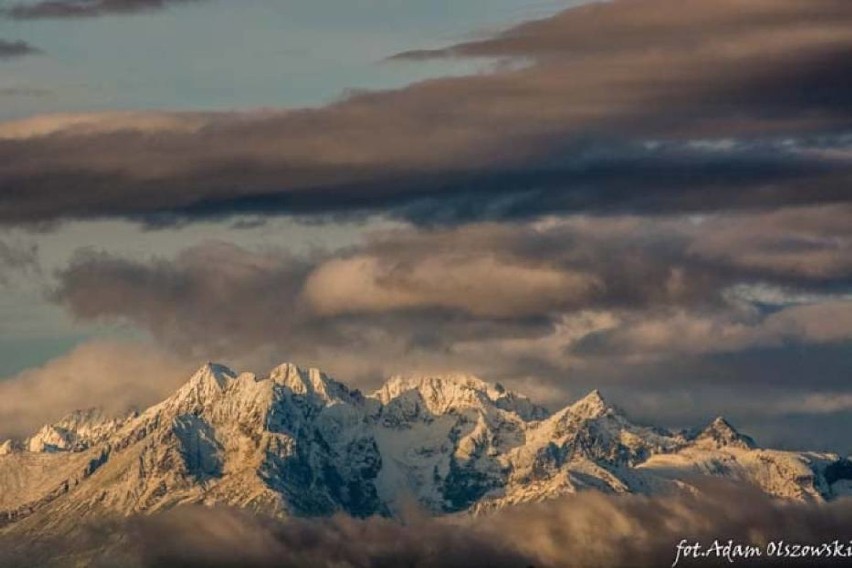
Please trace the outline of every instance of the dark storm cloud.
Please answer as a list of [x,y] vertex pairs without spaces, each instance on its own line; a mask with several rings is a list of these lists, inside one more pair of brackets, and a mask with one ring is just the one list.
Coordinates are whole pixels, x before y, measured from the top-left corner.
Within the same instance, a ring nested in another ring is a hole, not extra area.
[[[488,41],[458,46],[451,53],[523,58],[529,66],[500,66],[491,73],[426,81],[400,90],[360,94],[320,109],[211,114],[200,118],[177,114],[151,128],[140,115],[132,125],[114,116],[90,130],[62,122],[45,129],[45,120],[0,126],[0,222],[19,223],[73,217],[127,216],[160,223],[198,217],[248,213],[321,214],[381,210],[425,223],[522,217],[563,210],[628,211],[714,210],[848,201],[851,166],[848,133],[852,126],[848,102],[852,97],[852,6],[844,0],[817,0],[810,2],[641,0],[609,3],[567,11],[550,19],[525,24]],[[721,152],[712,143],[734,145]]]
[[41,51],[28,43],[21,40],[12,41],[8,40],[0,39],[0,60],[5,59],[9,59],[29,55],[41,53]]
[[[763,546],[770,541],[817,545],[838,540],[846,545],[852,525],[852,508],[847,500],[820,506],[780,503],[755,490],[709,481],[702,483],[703,493],[650,497],[629,495],[611,496],[590,492],[519,507],[476,518],[442,519],[415,517],[401,521],[380,518],[356,519],[340,516],[329,519],[290,519],[279,521],[236,510],[190,507],[76,531],[59,539],[41,538],[35,547],[24,538],[5,541],[0,558],[6,566],[50,565],[49,559],[64,558],[94,566],[274,567],[337,566],[344,568],[371,568],[405,566],[422,568],[486,566],[521,568],[531,565],[552,568],[569,565],[577,568],[645,566],[669,566],[674,562],[676,544],[683,539],[709,546],[716,540]],[[762,558],[758,566],[776,566],[775,559]],[[738,563],[747,566],[755,564],[740,559]]]
[[7,17],[15,19],[44,19],[94,17],[115,14],[128,14],[162,9],[171,4],[192,2],[198,0],[46,0],[33,3],[20,3],[4,10],[3,14]]

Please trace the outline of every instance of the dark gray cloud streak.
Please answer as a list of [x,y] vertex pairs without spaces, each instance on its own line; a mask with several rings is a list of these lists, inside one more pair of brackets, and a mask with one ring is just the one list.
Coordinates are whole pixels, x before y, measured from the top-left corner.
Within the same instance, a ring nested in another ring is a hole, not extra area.
[[2,12],[6,17],[14,19],[52,19],[94,17],[116,14],[130,14],[162,9],[171,4],[194,2],[199,0],[47,0],[31,3],[20,3],[6,9]]
[[[779,503],[751,489],[708,482],[703,495],[637,496],[607,496],[591,492],[515,508],[484,517],[451,520],[411,517],[402,522],[378,518],[360,520],[341,516],[328,519],[291,519],[277,521],[234,510],[191,507],[77,531],[54,541],[42,537],[35,546],[20,538],[4,543],[0,557],[5,566],[51,565],[49,559],[84,560],[93,566],[152,566],[272,568],[336,566],[343,568],[372,568],[406,566],[422,568],[486,566],[520,568],[527,566],[593,568],[601,567],[670,566],[674,560],[675,544],[684,538],[710,546],[716,538],[726,543],[729,538],[743,544],[764,545],[771,540],[817,545],[837,539],[846,544],[852,527],[852,506],[845,500],[822,506]],[[780,563],[763,558],[760,563],[737,562],[745,566],[772,566]],[[813,559],[799,564],[786,558],[784,565],[812,565]],[[708,565],[726,565],[724,558]]]
[[[684,2],[670,0],[607,3],[571,10],[549,19],[525,24],[491,40],[458,46],[445,53],[525,58],[531,64],[468,77],[436,79],[395,91],[360,94],[321,109],[210,115],[194,129],[115,126],[113,130],[88,132],[62,128],[43,136],[0,136],[0,221],[9,224],[75,217],[127,216],[159,222],[243,212],[317,214],[381,210],[426,223],[522,217],[563,210],[636,211],[713,210],[848,201],[850,167],[848,132],[852,125],[849,101],[852,97],[852,6],[847,0]],[[719,151],[687,143],[699,139],[740,141],[735,151]],[[764,143],[793,138],[793,148]],[[816,143],[836,152],[813,152]]]
[[0,60],[14,58],[41,53],[39,49],[22,40],[15,40],[15,41],[0,39]]

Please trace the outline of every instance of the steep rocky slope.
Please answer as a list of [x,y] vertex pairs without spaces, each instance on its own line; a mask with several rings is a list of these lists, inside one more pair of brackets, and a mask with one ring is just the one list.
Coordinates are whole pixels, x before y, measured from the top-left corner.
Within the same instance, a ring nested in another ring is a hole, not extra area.
[[27,441],[0,443],[0,521],[7,531],[59,529],[80,519],[105,514],[150,513],[184,503],[218,503],[281,514],[308,516],[345,512],[356,516],[389,515],[413,501],[439,515],[468,511],[477,513],[588,489],[614,493],[654,493],[691,485],[704,474],[752,483],[774,496],[803,501],[823,501],[849,492],[852,463],[834,454],[763,450],[721,418],[697,433],[674,432],[634,424],[596,391],[552,415],[523,396],[468,375],[394,377],[369,397],[317,371],[283,363],[265,376],[237,374],[220,365],[208,364],[199,369],[173,396],[143,412],[115,420],[94,410],[79,412],[42,429]]

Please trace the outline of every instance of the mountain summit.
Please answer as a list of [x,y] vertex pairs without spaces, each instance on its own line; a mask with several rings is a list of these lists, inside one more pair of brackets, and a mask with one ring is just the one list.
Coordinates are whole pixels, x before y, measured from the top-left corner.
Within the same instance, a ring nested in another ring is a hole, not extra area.
[[316,370],[283,363],[264,376],[236,372],[212,362],[203,366],[169,398],[137,414],[114,420],[95,410],[78,412],[44,428],[23,443],[0,442],[0,524],[6,531],[54,529],[96,515],[148,513],[187,503],[218,503],[278,514],[313,516],[344,512],[355,516],[392,515],[410,498],[434,513],[480,512],[590,489],[611,493],[653,493],[690,485],[703,474],[750,482],[776,497],[804,501],[824,501],[850,492],[850,462],[833,454],[786,452],[760,449],[721,417],[693,435],[634,424],[597,391],[552,414],[522,395],[469,375],[393,377],[372,395],[365,395]]

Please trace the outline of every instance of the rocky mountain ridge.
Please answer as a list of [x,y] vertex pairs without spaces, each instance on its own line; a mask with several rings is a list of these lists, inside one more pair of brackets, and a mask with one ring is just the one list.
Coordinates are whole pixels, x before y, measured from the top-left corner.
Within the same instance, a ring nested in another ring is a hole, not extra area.
[[44,428],[23,443],[0,443],[0,524],[7,530],[42,530],[98,515],[150,513],[187,503],[223,504],[283,515],[315,516],[344,512],[355,516],[392,515],[412,501],[435,514],[479,513],[590,489],[613,493],[656,493],[695,486],[697,478],[708,475],[747,482],[778,498],[820,502],[851,493],[852,467],[847,459],[830,453],[763,450],[721,418],[696,433],[674,432],[635,424],[596,391],[553,414],[519,394],[469,375],[395,377],[367,396],[315,370],[284,363],[266,375],[240,374],[213,363],[203,366],[167,400],[119,420],[93,410],[78,412]]

